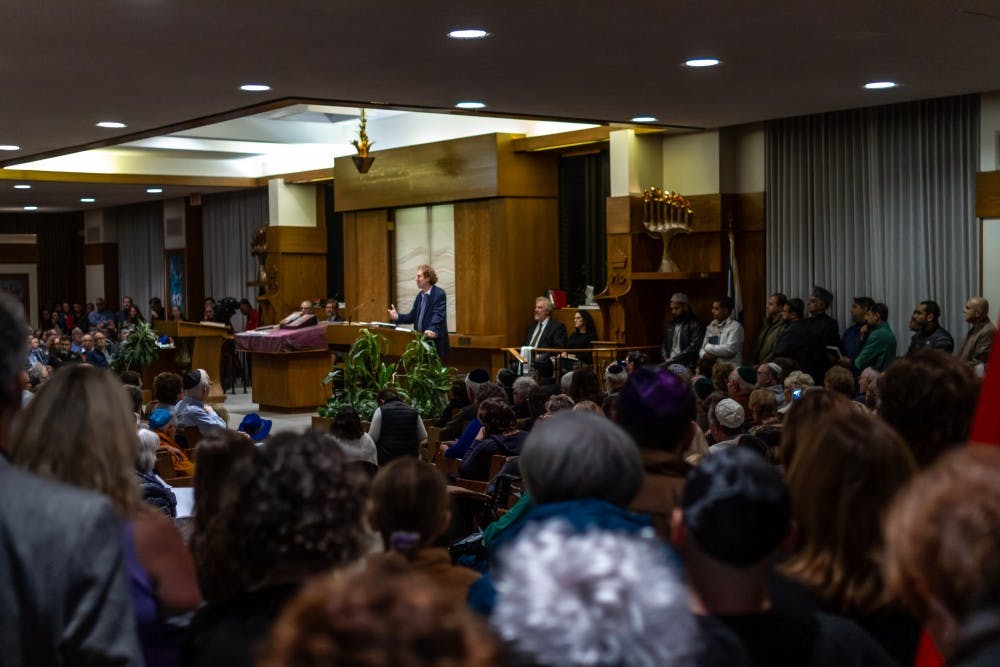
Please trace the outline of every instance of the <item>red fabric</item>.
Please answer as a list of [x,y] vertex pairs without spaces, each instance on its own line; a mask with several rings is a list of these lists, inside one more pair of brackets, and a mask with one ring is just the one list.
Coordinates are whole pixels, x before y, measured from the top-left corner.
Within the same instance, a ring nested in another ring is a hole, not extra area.
[[258,328],[260,319],[260,315],[258,311],[252,309],[249,315],[248,314],[245,330],[248,331],[254,330]]
[[943,660],[929,635],[924,631],[921,636],[916,655],[913,667],[943,667]]
[[993,354],[987,365],[987,369],[981,389],[980,396],[970,435],[970,443],[977,444],[1000,445],[1000,360],[1000,354]]

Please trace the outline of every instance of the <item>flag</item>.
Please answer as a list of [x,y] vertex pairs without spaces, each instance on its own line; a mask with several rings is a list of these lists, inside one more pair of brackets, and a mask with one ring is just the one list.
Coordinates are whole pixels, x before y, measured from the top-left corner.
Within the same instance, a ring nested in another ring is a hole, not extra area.
[[743,321],[743,309],[742,294],[736,258],[734,233],[731,230],[728,235],[729,239],[729,264],[727,280],[727,295],[734,301],[733,315],[742,325]]

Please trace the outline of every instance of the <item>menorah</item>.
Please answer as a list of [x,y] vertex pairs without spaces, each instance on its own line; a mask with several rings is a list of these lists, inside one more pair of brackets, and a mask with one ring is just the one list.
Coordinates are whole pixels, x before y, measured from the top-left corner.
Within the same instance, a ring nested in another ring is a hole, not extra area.
[[693,212],[688,201],[678,193],[654,187],[643,191],[643,203],[644,207],[643,224],[650,236],[658,236],[662,239],[663,251],[659,272],[680,272],[680,268],[670,254],[670,244],[675,235],[691,233],[690,223],[693,216]]

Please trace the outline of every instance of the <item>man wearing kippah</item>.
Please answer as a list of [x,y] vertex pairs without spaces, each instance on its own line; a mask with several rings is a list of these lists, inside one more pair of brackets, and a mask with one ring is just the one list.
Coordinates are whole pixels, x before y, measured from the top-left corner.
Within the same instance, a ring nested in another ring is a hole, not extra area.
[[661,352],[666,365],[679,364],[693,369],[697,362],[698,352],[701,347],[704,334],[700,322],[691,314],[688,297],[685,293],[678,292],[671,296],[669,307],[672,318],[664,336]]
[[822,665],[894,665],[880,646],[858,626],[845,618],[821,612],[802,599],[771,598],[771,583],[774,567],[791,541],[790,504],[788,492],[780,473],[759,454],[747,448],[735,447],[706,456],[687,476],[679,507],[674,511],[671,524],[671,542],[683,558],[693,610],[699,615],[703,638],[712,644],[735,636],[749,652],[753,665],[792,665],[808,667]]
[[184,391],[184,398],[176,404],[174,411],[177,419],[177,425],[182,428],[197,426],[202,436],[216,429],[223,429],[227,427],[226,423],[215,411],[212,407],[205,404],[211,383],[208,374],[202,369],[187,371],[183,376],[182,382]]

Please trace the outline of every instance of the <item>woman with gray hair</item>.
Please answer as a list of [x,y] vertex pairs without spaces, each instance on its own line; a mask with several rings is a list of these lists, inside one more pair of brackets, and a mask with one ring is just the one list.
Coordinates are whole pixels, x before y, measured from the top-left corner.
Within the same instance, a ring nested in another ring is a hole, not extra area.
[[156,457],[160,442],[159,435],[147,429],[140,429],[138,433],[139,439],[139,445],[136,458],[136,473],[142,489],[143,500],[172,518],[176,518],[176,510],[177,500],[170,488],[155,472]]
[[[576,533],[596,529],[617,533],[653,535],[652,523],[649,517],[632,513],[626,509],[641,487],[644,474],[638,448],[630,436],[619,427],[605,418],[587,412],[566,410],[538,423],[531,431],[521,452],[520,467],[526,493],[507,515],[513,515],[500,530],[490,530],[486,544],[494,565],[505,559],[504,548],[513,542],[525,528],[555,518],[563,519]],[[492,583],[487,575],[470,589],[469,604],[473,608],[486,614],[492,609],[495,599]]]

